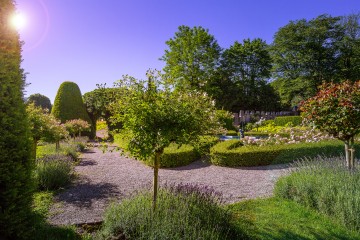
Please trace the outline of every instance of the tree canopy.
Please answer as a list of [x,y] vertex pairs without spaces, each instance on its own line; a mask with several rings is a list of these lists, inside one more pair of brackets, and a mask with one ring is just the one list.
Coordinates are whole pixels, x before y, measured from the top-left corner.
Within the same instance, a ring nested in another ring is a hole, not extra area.
[[305,118],[314,123],[317,128],[328,133],[345,142],[346,150],[345,152],[347,164],[351,169],[354,165],[354,151],[353,146],[354,140],[354,136],[360,133],[360,81],[352,83],[349,80],[338,84],[332,83],[326,83],[322,84],[317,95],[309,99],[303,103],[301,109]]
[[169,49],[165,50],[165,54],[161,58],[166,64],[163,71],[168,74],[175,82],[177,87],[183,87],[195,89],[205,90],[207,85],[211,78],[218,64],[219,58],[221,53],[221,49],[213,35],[209,34],[208,30],[201,27],[195,27],[191,28],[187,26],[181,25],[178,29],[174,37],[167,41],[166,43]]
[[123,128],[129,132],[131,139],[128,148],[132,154],[141,159],[154,158],[154,208],[155,206],[157,189],[158,187],[158,171],[160,162],[160,158],[165,148],[172,142],[180,144],[198,141],[200,135],[205,134],[218,128],[220,123],[218,123],[214,103],[205,93],[193,90],[173,90],[172,81],[158,72],[147,72],[147,81],[137,80],[128,76],[118,82],[120,88],[126,89],[126,93],[115,105],[115,118],[123,123]]
[[38,106],[44,109],[48,109],[49,112],[51,112],[52,106],[51,102],[49,98],[41,94],[37,93],[36,94],[32,94],[28,97],[27,102],[27,104],[34,103],[36,107],[37,106]]

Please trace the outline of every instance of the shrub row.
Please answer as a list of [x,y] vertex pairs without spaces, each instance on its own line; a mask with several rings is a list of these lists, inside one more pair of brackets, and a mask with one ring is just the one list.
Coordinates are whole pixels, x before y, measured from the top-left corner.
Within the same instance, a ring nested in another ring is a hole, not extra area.
[[303,160],[294,164],[294,169],[290,175],[280,178],[276,184],[275,191],[275,196],[283,198],[290,199],[307,207],[315,209],[322,213],[332,217],[340,222],[349,229],[359,231],[360,229],[360,172],[358,169],[351,171],[347,170],[345,166],[343,157],[338,157],[331,159],[323,157],[319,157],[316,161],[309,161]]
[[[202,136],[197,144],[193,146],[185,144],[180,146],[176,144],[172,144],[168,147],[164,149],[164,152],[161,157],[160,163],[160,167],[174,167],[185,166],[198,159],[202,156],[207,156],[210,152],[210,148],[220,141],[219,140],[218,137],[208,136]],[[128,151],[127,147],[130,140],[129,134],[125,132],[121,132],[114,135],[114,142],[127,153]],[[144,162],[148,165],[153,166],[153,159],[149,159]]]
[[297,126],[301,124],[302,122],[302,117],[300,116],[282,116],[280,117],[276,117],[274,120],[275,125],[278,126],[286,126],[289,122],[290,124],[291,122],[292,126]]
[[[218,144],[212,147],[210,151],[210,162],[216,165],[233,167],[240,166],[257,166],[292,162],[297,159],[305,157],[313,158],[319,155],[330,156],[337,156],[344,153],[344,146],[342,142],[336,140],[319,142],[317,143],[306,143],[277,145],[259,146],[253,145],[241,146],[241,143],[237,140],[230,140]],[[360,146],[356,145],[356,152],[359,157],[360,155]]]

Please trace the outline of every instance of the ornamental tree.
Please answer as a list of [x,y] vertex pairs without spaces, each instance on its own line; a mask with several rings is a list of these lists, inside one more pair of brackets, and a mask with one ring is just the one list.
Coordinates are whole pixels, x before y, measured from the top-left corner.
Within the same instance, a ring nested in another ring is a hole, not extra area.
[[50,142],[56,142],[56,148],[59,149],[59,143],[60,139],[66,137],[68,134],[66,130],[63,125],[51,115],[49,114],[47,109],[43,109],[40,107],[36,107],[33,102],[27,106],[26,110],[27,114],[33,142],[33,155],[35,159],[36,153],[37,145],[40,139],[44,139]]
[[126,94],[114,105],[114,119],[123,123],[123,128],[130,133],[131,140],[126,148],[135,156],[140,159],[154,159],[153,198],[153,208],[155,211],[158,186],[158,172],[160,164],[160,159],[165,147],[169,146],[171,142],[182,144],[198,141],[200,135],[205,134],[218,129],[219,125],[216,116],[216,111],[214,107],[214,102],[204,93],[197,91],[186,90],[181,91],[175,90],[166,77],[158,72],[149,71],[147,74],[148,80],[144,81],[127,76],[118,82],[118,86],[126,90]]
[[328,133],[345,142],[345,148],[346,164],[350,170],[354,167],[354,136],[360,133],[360,81],[354,82],[346,81],[338,84],[330,83],[323,83],[319,88],[317,95],[309,99],[303,103],[300,109],[303,111],[303,116],[308,120],[314,123],[317,128]]
[[79,136],[81,136],[81,132],[86,131],[90,131],[90,124],[87,122],[81,119],[74,119],[65,122],[65,126],[66,128],[69,132],[74,138],[75,140],[76,135]]

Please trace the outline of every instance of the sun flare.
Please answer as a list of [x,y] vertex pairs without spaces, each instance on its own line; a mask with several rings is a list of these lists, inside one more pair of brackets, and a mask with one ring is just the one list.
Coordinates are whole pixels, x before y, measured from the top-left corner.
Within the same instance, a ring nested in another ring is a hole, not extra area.
[[10,21],[12,26],[18,30],[21,30],[25,28],[27,23],[27,20],[25,15],[21,13],[17,13],[12,16]]

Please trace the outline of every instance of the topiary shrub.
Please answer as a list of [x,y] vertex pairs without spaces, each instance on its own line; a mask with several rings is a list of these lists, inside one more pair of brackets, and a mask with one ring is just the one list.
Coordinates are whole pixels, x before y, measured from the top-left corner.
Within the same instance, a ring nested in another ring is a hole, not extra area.
[[32,234],[31,211],[33,184],[31,175],[34,163],[31,158],[31,150],[30,133],[27,121],[23,96],[23,90],[25,83],[25,75],[20,67],[21,61],[21,46],[18,33],[13,29],[9,23],[9,19],[16,12],[14,0],[4,0],[0,2],[0,109],[0,213],[0,239],[29,239]]
[[77,119],[81,119],[91,124],[90,118],[85,108],[80,90],[77,84],[73,82],[66,81],[61,84],[58,90],[51,113],[53,115],[59,120],[63,123],[69,120]]
[[293,126],[299,126],[302,122],[302,117],[300,116],[282,116],[280,117],[276,117],[274,120],[275,125],[278,126],[284,126],[289,125],[289,123]]
[[27,100],[27,104],[35,103],[34,104],[35,106],[40,107],[43,109],[48,109],[48,110],[50,113],[52,109],[52,105],[50,99],[47,97],[38,93],[37,93],[29,96]]
[[[338,156],[342,154],[343,148],[341,141],[334,140],[330,141],[325,141],[313,143],[284,144],[280,144],[261,146],[252,145],[242,146],[241,142],[237,140],[230,140],[219,143],[210,149],[210,160],[212,164],[223,166],[237,167],[238,166],[257,166],[292,162],[303,157],[308,157],[312,158],[322,154],[326,156]],[[356,145],[356,149],[360,149],[360,145]]]

